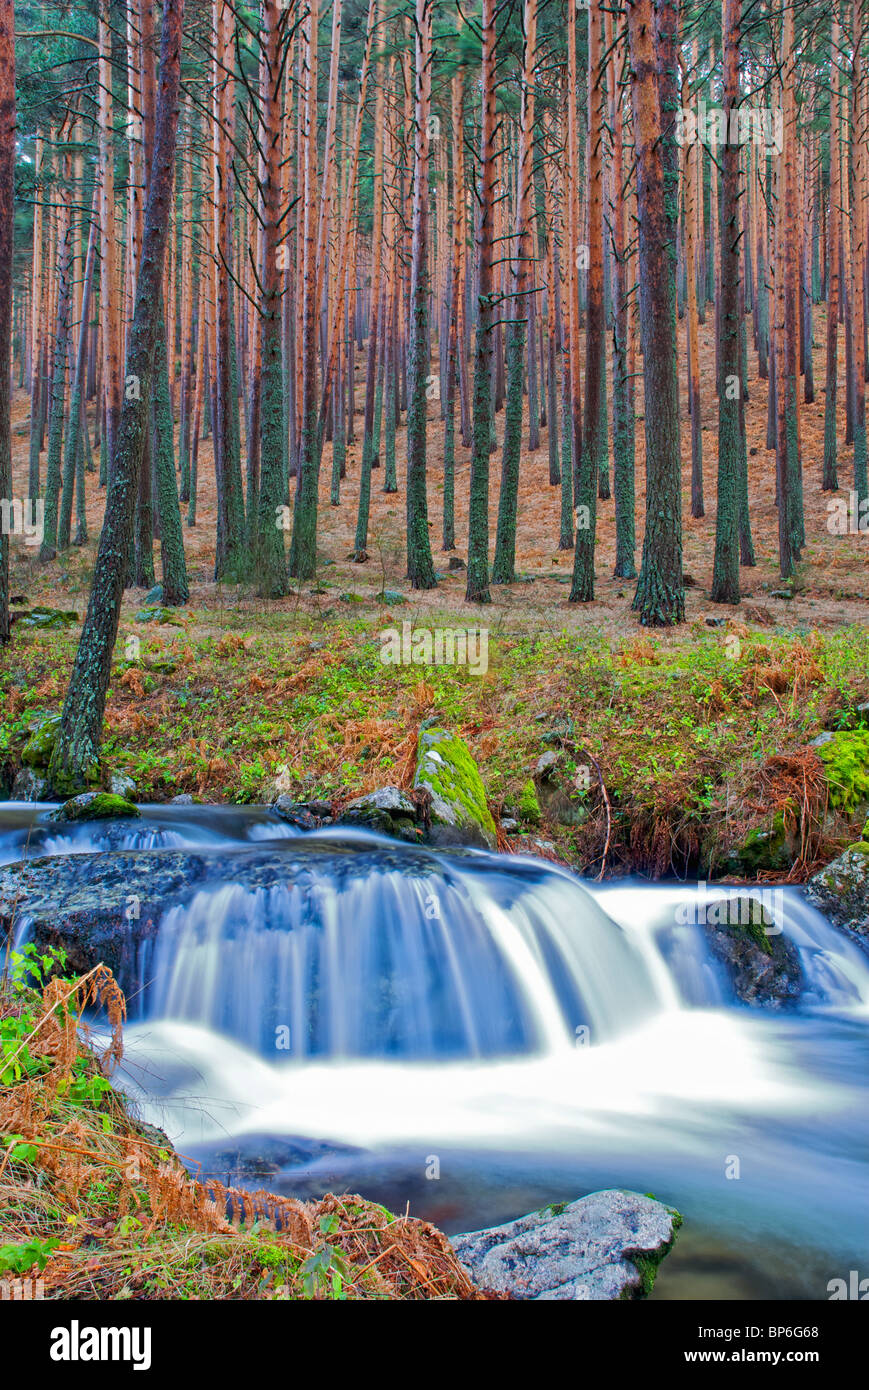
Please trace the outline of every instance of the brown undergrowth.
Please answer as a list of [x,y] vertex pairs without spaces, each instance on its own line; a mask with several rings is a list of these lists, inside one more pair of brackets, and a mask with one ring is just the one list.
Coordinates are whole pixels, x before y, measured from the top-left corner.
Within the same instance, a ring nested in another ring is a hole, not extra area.
[[[37,985],[27,978],[28,966],[40,980],[56,969],[57,961],[34,955],[10,958],[0,984],[0,1026],[4,1043],[0,1091],[0,1281],[40,1281],[40,1296],[58,1299],[171,1298],[479,1299],[487,1296],[474,1288],[443,1234],[428,1223],[349,1194],[304,1203],[263,1191],[251,1192],[192,1177],[161,1132],[137,1122],[108,1078],[121,1059],[125,1000],[111,972],[102,964],[76,980],[54,976]],[[99,1004],[108,1022],[109,1045],[97,1050],[81,1015]]]

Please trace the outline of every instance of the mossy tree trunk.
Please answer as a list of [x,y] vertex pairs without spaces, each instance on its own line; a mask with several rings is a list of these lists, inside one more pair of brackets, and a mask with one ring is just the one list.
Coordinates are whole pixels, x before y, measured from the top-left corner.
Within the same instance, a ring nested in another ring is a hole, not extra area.
[[466,601],[478,603],[490,603],[488,563],[489,458],[493,420],[492,371],[494,312],[493,293],[493,222],[495,211],[496,141],[496,8],[494,0],[482,0],[481,155],[479,208],[477,215],[477,286],[478,304],[474,372],[473,431],[468,525],[469,537]]
[[[739,438],[740,418],[739,401],[743,387],[741,361],[739,280],[740,276],[739,244],[740,152],[738,144],[728,139],[720,153],[722,172],[720,207],[720,269],[718,325],[719,339],[717,508],[713,576],[710,598],[712,602],[735,604],[739,602]],[[726,130],[730,130],[731,114],[739,103],[739,72],[741,0],[723,0],[723,107]]]
[[125,377],[138,383],[138,392],[125,392],[109,482],[105,517],[99,543],[90,600],[63,708],[60,729],[48,771],[50,785],[60,795],[71,795],[95,781],[99,775],[103,715],[120,615],[136,494],[149,425],[150,403],[159,320],[159,306],[174,172],[183,11],[183,0],[164,0],[154,154],[145,213],[142,255],[137,282],[133,319],[129,333]]
[[281,101],[283,78],[284,33],[288,11],[281,8],[278,0],[262,0],[261,105],[260,139],[264,154],[261,185],[262,257],[258,272],[260,285],[259,321],[261,368],[260,403],[260,476],[255,539],[257,595],[274,599],[285,595],[289,589],[283,530],[278,523],[285,494],[284,461],[285,447],[281,329],[281,278],[278,255],[286,230],[281,223],[281,177],[282,143]]
[[[532,230],[533,187],[534,75],[536,60],[537,0],[524,0],[524,46],[518,168],[515,268],[511,313],[507,341],[507,386],[500,494],[492,578],[493,584],[509,584],[515,580],[515,558],[519,476],[522,435],[524,364],[527,325],[530,315],[531,268],[534,260]],[[536,407],[529,389],[529,418]]]
[[429,305],[428,226],[432,32],[432,0],[416,0],[414,156],[414,166],[408,369],[406,522],[408,579],[414,589],[429,589],[436,586],[428,527],[426,468],[427,384],[429,373]]
[[637,166],[637,197],[640,325],[643,362],[647,489],[645,531],[641,569],[633,606],[644,626],[668,626],[684,621],[684,593],[682,567],[681,462],[680,458],[675,339],[676,323],[669,225],[662,145],[662,125],[652,0],[629,0],[628,19],[634,140]]
[[[0,499],[11,501],[12,484],[11,471],[10,406],[12,309],[12,277],[14,222],[14,176],[16,133],[14,36],[14,0],[0,0]],[[9,537],[0,527],[0,644],[8,642],[11,634],[9,607]]]

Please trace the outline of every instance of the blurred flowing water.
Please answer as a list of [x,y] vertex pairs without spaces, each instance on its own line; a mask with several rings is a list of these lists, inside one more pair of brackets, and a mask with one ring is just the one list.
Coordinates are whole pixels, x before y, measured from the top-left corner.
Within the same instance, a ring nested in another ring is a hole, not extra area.
[[[796,946],[807,984],[798,1008],[776,1012],[740,1006],[706,942],[703,905],[737,890],[621,881],[593,886],[540,859],[421,849],[338,827],[301,835],[264,808],[144,807],[141,821],[65,826],[45,824],[45,807],[0,805],[0,862],[35,856],[185,847],[215,851],[208,879],[183,906],[168,906],[156,935],[136,955],[135,977],[122,980],[131,1004],[122,1081],[148,1119],[164,1127],[181,1152],[224,1179],[303,1196],[350,1189],[435,1221],[448,1231],[479,1227],[604,1186],[650,1191],[682,1211],[686,1226],[659,1277],[654,1298],[827,1298],[827,1282],[865,1268],[869,1215],[869,958],[791,888],[770,895],[776,927]],[[273,849],[278,868],[269,887],[249,889],[234,880],[234,868],[252,847]]]

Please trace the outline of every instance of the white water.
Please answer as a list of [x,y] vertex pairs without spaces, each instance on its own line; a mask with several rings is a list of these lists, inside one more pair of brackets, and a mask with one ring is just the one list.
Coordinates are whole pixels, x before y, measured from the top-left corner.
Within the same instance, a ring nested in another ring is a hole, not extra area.
[[[275,843],[287,870],[272,887],[249,892],[233,882],[229,850],[208,887],[165,915],[155,947],[139,957],[140,1016],[128,1027],[123,1078],[148,1119],[163,1126],[178,1146],[221,1176],[246,1180],[245,1160],[269,1159],[268,1185],[292,1193],[349,1187],[439,1220],[448,1230],[482,1224],[605,1185],[651,1190],[683,1211],[686,1229],[660,1280],[676,1288],[682,1266],[701,1284],[714,1265],[710,1296],[826,1297],[826,1281],[864,1263],[869,1205],[869,1111],[867,1105],[869,959],[790,888],[776,899],[776,925],[797,948],[807,984],[798,1009],[777,1013],[738,1006],[689,909],[705,897],[696,887],[613,884],[590,891],[570,874],[538,861],[415,852],[369,836],[320,833]],[[260,814],[241,826],[209,828],[237,845],[270,831]],[[180,807],[171,832],[202,844],[202,815]]]

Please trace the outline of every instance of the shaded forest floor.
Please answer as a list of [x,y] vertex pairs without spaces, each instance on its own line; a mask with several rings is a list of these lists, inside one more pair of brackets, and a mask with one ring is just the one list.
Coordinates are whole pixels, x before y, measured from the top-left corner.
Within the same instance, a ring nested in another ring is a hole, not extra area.
[[[607,839],[607,798],[612,820],[607,870],[629,867],[656,874],[719,867],[728,850],[783,809],[795,816],[801,844],[794,871],[799,878],[836,842],[856,838],[853,826],[802,796],[807,745],[821,729],[860,724],[857,706],[869,698],[869,535],[830,532],[827,494],[822,493],[824,307],[815,322],[816,402],[801,408],[807,544],[797,579],[785,585],[778,574],[774,452],[766,450],[766,383],[758,380],[752,351],[746,412],[752,517],[758,565],[742,571],[743,600],[734,608],[709,604],[715,518],[716,419],[712,314],[702,329],[706,517],[685,520],[686,624],[675,631],[645,632],[630,611],[634,582],[613,579],[614,503],[598,503],[598,598],[586,606],[566,602],[573,554],[557,551],[559,491],[549,485],[546,429],[535,454],[523,453],[516,560],[523,582],[492,590],[493,604],[480,608],[464,604],[465,577],[440,550],[443,428],[431,403],[429,486],[432,545],[440,582],[434,591],[414,594],[404,580],[404,494],[382,494],[382,471],[374,473],[369,561],[361,566],[348,560],[355,530],[361,419],[338,509],[329,506],[330,445],[323,452],[320,520],[321,569],[316,580],[278,603],[258,600],[250,587],[211,583],[216,523],[211,441],[201,444],[198,522],[185,532],[191,601],[168,622],[143,621],[144,591],[126,595],[106,719],[106,762],[133,775],[142,801],[190,791],[207,799],[260,800],[279,774],[295,796],[341,799],[410,776],[419,722],[433,717],[462,732],[476,755],[495,811],[514,812],[541,753],[559,736],[570,739],[565,775],[588,754],[598,762],[608,798],[593,788],[577,824],[546,824],[512,840],[596,871]],[[17,626],[14,643],[0,658],[0,753],[37,711],[57,711],[62,703],[79,627],[44,630]],[[480,676],[456,666],[383,665],[380,634],[405,622],[424,628],[487,628],[489,668]],[[42,567],[17,537],[13,542],[13,590],[28,602],[84,613],[95,556],[95,540]],[[26,495],[29,401],[18,391],[13,416],[15,496]],[[457,552],[465,556],[469,453],[457,440]],[[642,421],[637,428],[637,529],[640,542],[645,505]],[[92,539],[98,534],[105,497],[88,475],[88,524]],[[684,497],[690,497],[690,428],[683,417]],[[492,536],[496,517],[500,452],[492,455]],[[840,449],[840,480],[847,496],[852,449]],[[403,479],[403,429],[397,440],[399,481]],[[769,760],[784,758],[770,784]]]

